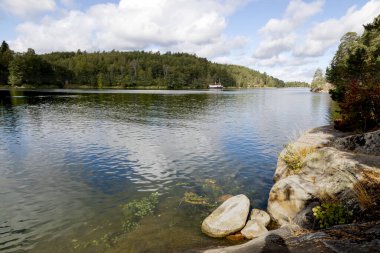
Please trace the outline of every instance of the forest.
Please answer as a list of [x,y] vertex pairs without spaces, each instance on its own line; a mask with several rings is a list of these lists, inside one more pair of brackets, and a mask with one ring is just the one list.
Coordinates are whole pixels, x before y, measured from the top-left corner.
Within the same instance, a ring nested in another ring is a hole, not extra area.
[[52,86],[63,88],[74,87],[107,88],[151,88],[174,89],[194,89],[207,88],[209,84],[220,83],[226,87],[244,88],[259,87],[271,87],[308,86],[307,82],[286,82],[263,73],[241,66],[214,63],[206,59],[187,53],[174,53],[146,52],[142,51],[124,52],[115,51],[107,52],[83,52],[79,50],[75,52],[55,52],[44,54],[36,54],[33,49],[29,49],[24,53],[17,53],[12,51],[4,40],[0,49],[0,85],[41,87]]

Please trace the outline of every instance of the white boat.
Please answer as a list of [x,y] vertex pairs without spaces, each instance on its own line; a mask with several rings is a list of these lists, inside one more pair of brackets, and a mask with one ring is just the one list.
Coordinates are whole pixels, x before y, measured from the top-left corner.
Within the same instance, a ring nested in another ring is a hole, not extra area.
[[222,89],[225,87],[221,84],[212,84],[207,87],[210,89]]

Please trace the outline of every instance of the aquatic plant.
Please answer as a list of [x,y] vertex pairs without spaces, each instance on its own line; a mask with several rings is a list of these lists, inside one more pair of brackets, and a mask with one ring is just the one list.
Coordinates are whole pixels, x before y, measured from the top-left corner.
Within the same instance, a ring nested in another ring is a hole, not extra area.
[[352,212],[346,212],[344,206],[338,203],[325,202],[318,206],[317,206],[312,209],[314,217],[318,221],[320,228],[325,228],[336,225],[343,224],[347,223],[351,218],[352,216]]
[[174,185],[176,186],[190,186],[190,183],[186,182],[179,182]]
[[217,184],[216,180],[212,179],[205,179],[203,183],[202,184],[202,190],[206,196],[208,196],[212,198],[213,199],[217,199],[218,197],[219,196],[223,194],[222,188]]
[[193,192],[185,192],[183,199],[184,202],[189,204],[196,205],[210,205],[208,198],[204,197],[201,196]]
[[311,147],[305,147],[295,148],[293,144],[290,144],[286,146],[286,150],[285,154],[282,158],[282,159],[285,163],[290,171],[295,174],[299,173],[302,169],[304,160],[306,156],[315,151],[315,149]]
[[149,215],[152,215],[156,209],[159,202],[159,197],[158,193],[153,193],[146,197],[138,200],[134,200],[122,206],[123,216],[124,214],[123,229],[126,233],[127,232],[131,231],[137,227],[140,220],[142,218]]

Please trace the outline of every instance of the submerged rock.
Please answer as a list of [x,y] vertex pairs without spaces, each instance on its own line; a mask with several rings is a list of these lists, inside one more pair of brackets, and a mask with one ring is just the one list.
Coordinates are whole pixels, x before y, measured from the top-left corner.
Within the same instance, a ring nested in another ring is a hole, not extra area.
[[220,206],[215,210],[203,221],[202,226],[202,231],[206,234],[212,237],[221,238],[241,230],[245,225],[249,212],[250,202],[248,198],[244,195],[237,195],[227,200]]
[[264,234],[268,231],[263,224],[255,220],[249,220],[246,225],[242,230],[241,232],[244,237],[248,239],[252,239],[260,236]]
[[261,224],[265,227],[270,223],[270,217],[268,213],[262,210],[258,209],[252,209],[250,216],[250,220],[252,220],[256,221]]
[[232,241],[241,241],[245,239],[245,238],[240,232],[232,235],[227,236],[226,239]]
[[232,197],[234,196],[230,194],[224,194],[226,195],[219,196],[218,199],[219,202],[223,202],[231,198]]

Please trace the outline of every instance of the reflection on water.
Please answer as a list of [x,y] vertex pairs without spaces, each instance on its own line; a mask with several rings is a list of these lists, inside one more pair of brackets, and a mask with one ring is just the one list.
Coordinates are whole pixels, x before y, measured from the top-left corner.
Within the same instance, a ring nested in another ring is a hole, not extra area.
[[[289,140],[306,129],[329,123],[329,98],[327,94],[313,94],[304,89],[258,89],[242,91],[79,91],[62,90],[40,91],[0,91],[0,251],[11,252],[28,250],[34,252],[172,252],[218,245],[228,245],[232,242],[208,238],[200,233],[200,223],[212,207],[193,206],[182,202],[185,192],[193,192],[215,201],[216,195],[245,193],[250,197],[253,207],[265,208],[278,153]],[[136,229],[128,233],[122,231],[122,204],[147,196],[151,192],[159,192],[160,204],[154,215],[143,218]],[[216,193],[205,188],[205,182],[215,182]]]

